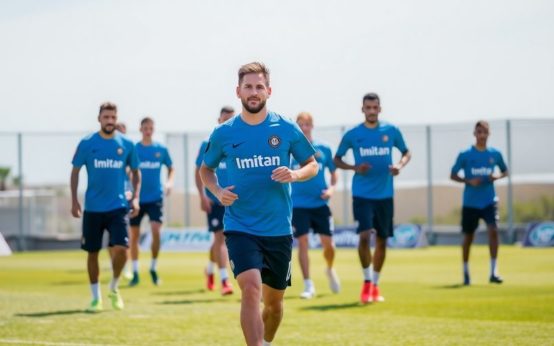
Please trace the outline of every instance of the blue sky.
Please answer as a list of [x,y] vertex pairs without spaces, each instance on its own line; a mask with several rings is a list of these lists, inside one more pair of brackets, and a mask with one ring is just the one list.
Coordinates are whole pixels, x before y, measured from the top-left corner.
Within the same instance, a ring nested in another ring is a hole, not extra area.
[[304,110],[314,113],[317,126],[352,124],[361,121],[360,102],[362,95],[369,91],[377,91],[383,99],[383,118],[398,124],[441,123],[486,119],[554,117],[554,1],[524,1],[502,0],[344,1],[245,1],[223,0],[195,1],[22,1],[0,1],[0,113],[3,131],[87,131],[97,128],[96,115],[98,104],[110,99],[120,106],[120,117],[133,129],[143,115],[153,115],[161,131],[209,131],[215,123],[219,108],[225,104],[240,107],[235,95],[236,71],[241,64],[256,60],[264,61],[272,71],[273,95],[269,102],[270,109],[292,117]]

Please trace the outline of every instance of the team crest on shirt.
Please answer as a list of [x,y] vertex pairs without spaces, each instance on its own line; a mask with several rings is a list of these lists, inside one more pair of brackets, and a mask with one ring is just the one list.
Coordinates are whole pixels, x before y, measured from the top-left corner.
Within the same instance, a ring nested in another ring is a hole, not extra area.
[[120,155],[124,154],[123,153],[123,148],[119,147],[117,150],[117,154]]
[[277,136],[275,135],[273,135],[269,137],[268,141],[269,145],[273,148],[277,148],[280,144],[281,143],[281,139]]
[[491,164],[494,164],[495,162],[493,157],[492,156],[489,160],[490,165]]
[[161,157],[161,153],[160,152],[156,152],[155,155],[156,158],[160,158]]
[[388,142],[389,138],[388,135],[384,135],[382,136],[382,140],[384,143]]

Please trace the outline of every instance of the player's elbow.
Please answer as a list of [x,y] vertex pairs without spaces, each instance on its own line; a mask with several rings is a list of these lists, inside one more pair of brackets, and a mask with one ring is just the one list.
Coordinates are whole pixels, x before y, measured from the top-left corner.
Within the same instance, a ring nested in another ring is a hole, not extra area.
[[309,163],[309,165],[308,176],[305,178],[309,179],[317,175],[319,171],[319,166],[317,162],[317,161],[314,160]]

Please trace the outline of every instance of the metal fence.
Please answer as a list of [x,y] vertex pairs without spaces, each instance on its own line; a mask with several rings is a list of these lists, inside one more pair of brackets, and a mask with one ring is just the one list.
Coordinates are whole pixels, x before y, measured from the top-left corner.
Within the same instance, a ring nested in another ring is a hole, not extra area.
[[[9,175],[4,179],[5,191],[0,191],[0,232],[5,236],[17,236],[19,249],[25,249],[25,237],[35,237],[74,238],[80,236],[80,221],[71,217],[70,208],[69,178],[71,167],[71,159],[78,143],[85,133],[0,133],[0,169],[9,168]],[[429,231],[435,231],[439,226],[456,226],[458,222],[456,215],[461,207],[461,193],[463,186],[449,181],[450,169],[458,153],[473,144],[473,123],[399,126],[413,155],[412,160],[395,180],[395,221],[420,223]],[[497,190],[503,212],[501,222],[505,223],[509,232],[514,230],[514,206],[518,203],[531,203],[537,199],[554,196],[554,163],[550,150],[551,136],[554,131],[554,119],[536,119],[532,120],[514,120],[492,121],[489,145],[501,150],[511,172],[510,178],[497,182]],[[166,144],[172,156],[176,170],[176,185],[165,206],[166,220],[169,225],[203,227],[206,223],[204,214],[200,211],[198,197],[194,181],[195,160],[201,141],[208,137],[207,133],[156,133],[156,140]],[[350,186],[353,173],[341,170],[336,194],[331,203],[336,224],[352,224]],[[326,142],[336,149],[343,134],[350,126],[315,128],[314,137]],[[86,186],[86,171],[82,169],[79,190],[82,195]],[[131,132],[130,137],[139,141],[139,134]],[[400,157],[396,151],[395,160]]]

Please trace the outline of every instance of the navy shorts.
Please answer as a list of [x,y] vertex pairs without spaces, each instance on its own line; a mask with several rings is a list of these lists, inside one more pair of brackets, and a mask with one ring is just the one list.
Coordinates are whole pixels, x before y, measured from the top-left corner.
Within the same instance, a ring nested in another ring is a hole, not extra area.
[[210,232],[216,232],[223,231],[224,226],[223,225],[223,220],[225,211],[225,207],[222,205],[215,203],[213,204],[212,205],[211,212],[207,214],[207,218],[208,226]]
[[231,268],[235,278],[243,272],[252,269],[257,269],[261,272],[262,283],[263,283],[275,289],[282,290],[291,285],[292,235],[280,236],[255,236],[244,232],[228,231],[224,231],[225,240],[228,250]]
[[145,203],[140,203],[140,207],[139,214],[135,217],[130,220],[130,226],[140,226],[143,217],[147,214],[149,218],[150,222],[154,222],[163,223],[163,199],[158,201]]
[[92,212],[84,211],[83,220],[81,246],[82,249],[88,252],[97,252],[101,250],[104,230],[109,231],[109,246],[118,245],[128,247],[128,235],[127,231],[129,219],[128,216],[128,211],[125,207],[111,211],[105,212]]
[[476,230],[478,228],[479,220],[483,219],[488,226],[496,226],[499,219],[497,204],[493,203],[486,207],[481,209],[477,208],[467,207],[462,207],[462,221],[461,219],[462,232],[468,234],[473,234]]
[[303,235],[308,234],[310,229],[316,234],[331,236],[334,229],[334,226],[331,211],[328,205],[315,208],[293,208],[292,222],[295,239]]
[[358,222],[357,233],[375,228],[378,237],[383,238],[393,237],[394,203],[392,198],[375,200],[357,197],[353,197],[353,207],[354,219]]

